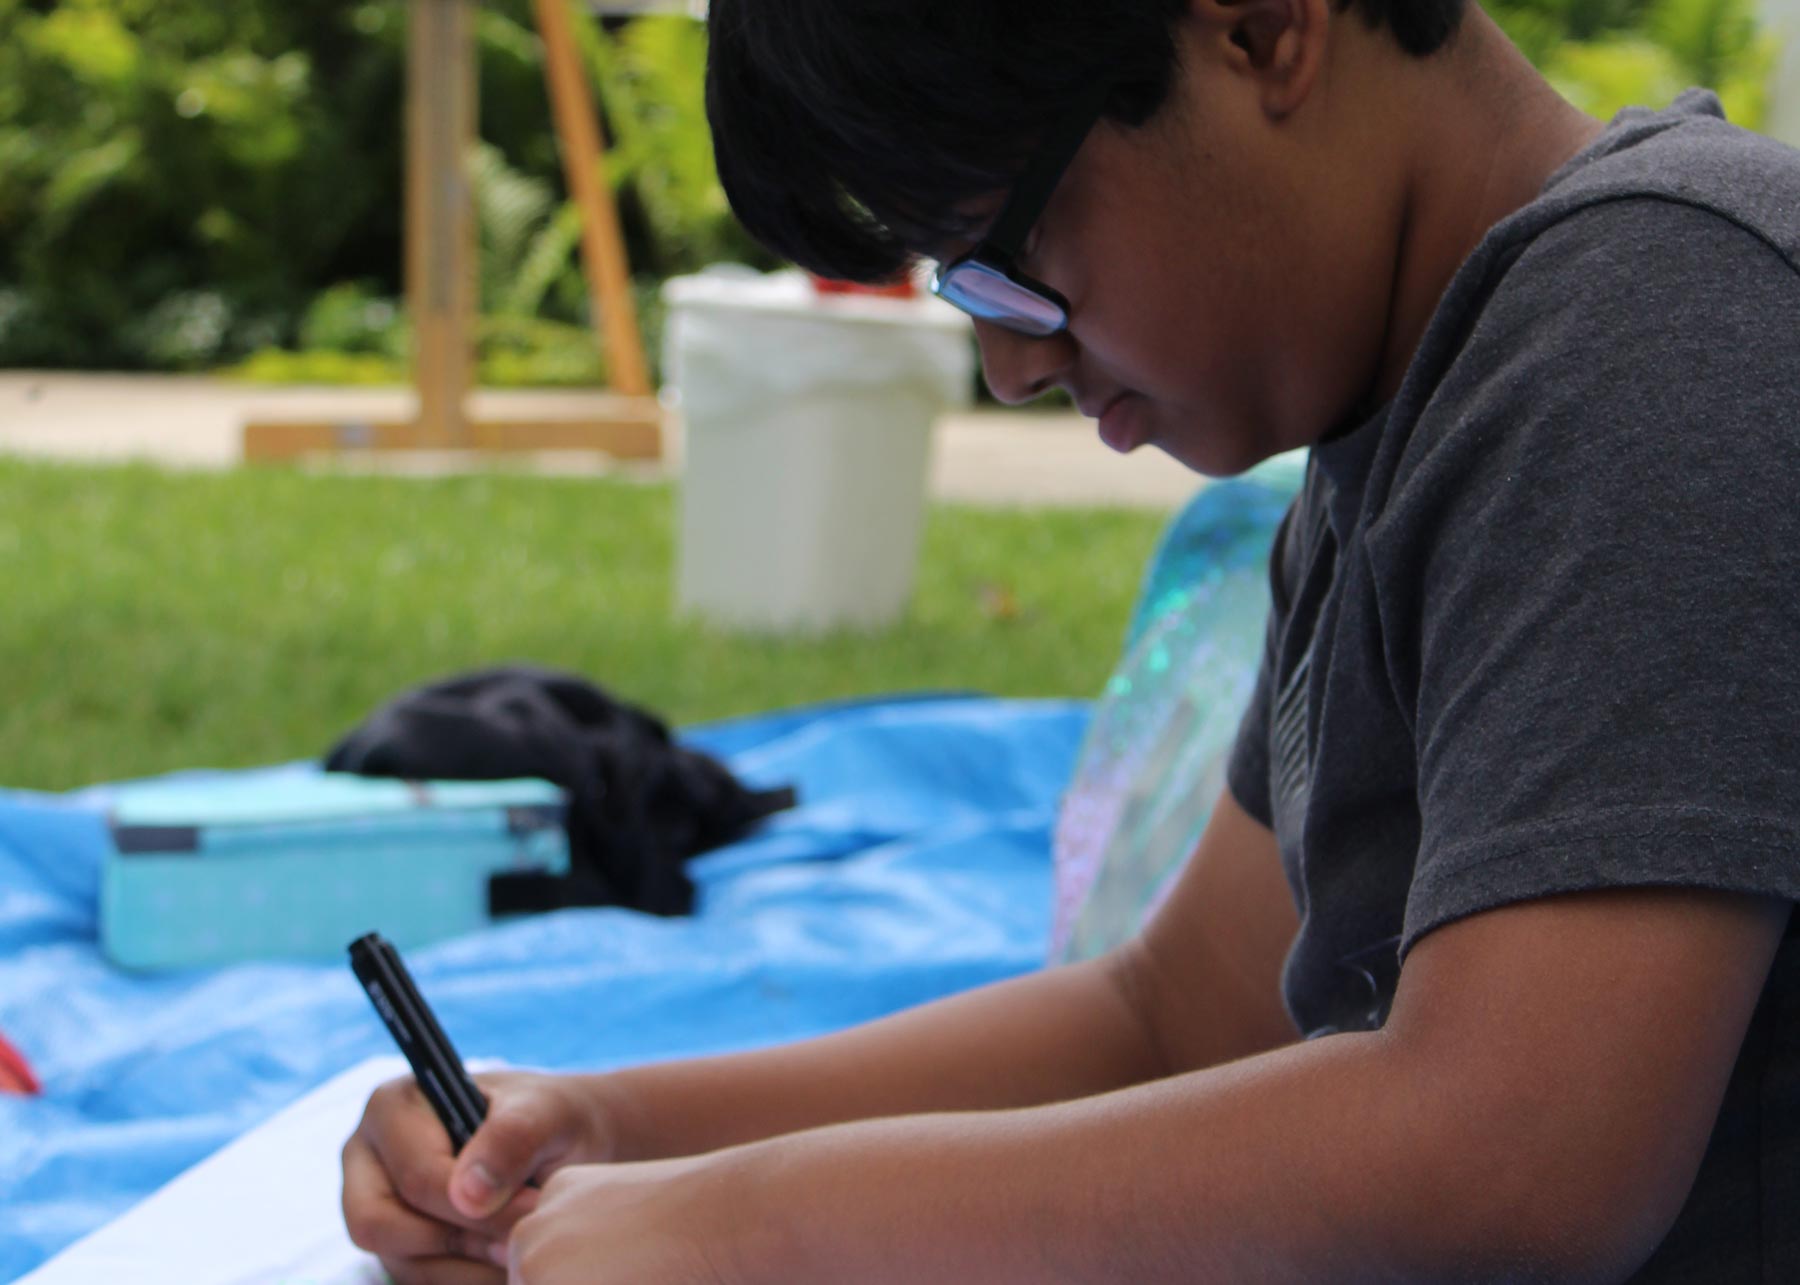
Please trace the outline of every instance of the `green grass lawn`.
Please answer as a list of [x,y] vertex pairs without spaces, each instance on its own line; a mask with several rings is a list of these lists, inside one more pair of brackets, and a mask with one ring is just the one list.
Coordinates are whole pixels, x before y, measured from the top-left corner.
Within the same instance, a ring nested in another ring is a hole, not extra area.
[[399,689],[449,672],[514,659],[571,669],[681,724],[855,694],[950,687],[1019,696],[1089,696],[1107,675],[1161,517],[1127,511],[1035,512],[939,508],[929,515],[915,600],[901,624],[882,632],[790,640],[734,635],[673,614],[674,493],[665,486],[505,475],[425,480],[265,471],[202,475],[0,461],[0,666],[9,690],[0,711],[0,786],[54,789],[190,766],[236,766],[313,756]]

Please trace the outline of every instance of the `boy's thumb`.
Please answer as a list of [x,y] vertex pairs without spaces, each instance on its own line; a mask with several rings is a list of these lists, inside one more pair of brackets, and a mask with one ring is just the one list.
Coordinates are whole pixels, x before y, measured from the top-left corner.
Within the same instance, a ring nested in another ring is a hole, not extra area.
[[501,1209],[538,1164],[538,1152],[551,1141],[546,1131],[535,1122],[527,1109],[493,1109],[458,1157],[452,1171],[449,1192],[452,1204],[467,1217],[485,1218]]
[[485,1218],[502,1206],[508,1193],[504,1191],[500,1180],[485,1161],[471,1158],[466,1149],[453,1170],[450,1189],[451,1201],[463,1215],[475,1218]]

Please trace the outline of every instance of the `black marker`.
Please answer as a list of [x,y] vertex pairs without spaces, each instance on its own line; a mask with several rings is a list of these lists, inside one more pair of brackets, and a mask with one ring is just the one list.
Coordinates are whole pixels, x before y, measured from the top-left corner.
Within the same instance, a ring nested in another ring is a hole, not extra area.
[[396,950],[376,932],[355,940],[349,947],[351,967],[409,1064],[421,1089],[449,1133],[454,1153],[459,1153],[485,1118],[489,1103],[466,1072],[456,1052],[417,989]]

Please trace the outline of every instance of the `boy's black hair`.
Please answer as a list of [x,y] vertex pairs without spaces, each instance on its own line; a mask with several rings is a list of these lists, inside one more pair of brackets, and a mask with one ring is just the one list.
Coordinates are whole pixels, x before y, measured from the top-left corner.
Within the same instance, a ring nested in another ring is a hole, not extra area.
[[[1035,144],[1074,93],[1104,77],[1116,86],[1105,115],[1126,125],[1142,124],[1162,104],[1178,58],[1171,29],[1187,0],[711,0],[706,99],[720,177],[732,206],[748,230],[772,250],[821,275],[857,281],[889,280],[919,255],[969,235],[976,225],[973,204],[1006,191],[1030,157]],[[1465,0],[1332,0],[1339,9],[1355,3],[1372,26],[1387,25],[1405,51],[1422,56],[1440,47],[1460,21]]]

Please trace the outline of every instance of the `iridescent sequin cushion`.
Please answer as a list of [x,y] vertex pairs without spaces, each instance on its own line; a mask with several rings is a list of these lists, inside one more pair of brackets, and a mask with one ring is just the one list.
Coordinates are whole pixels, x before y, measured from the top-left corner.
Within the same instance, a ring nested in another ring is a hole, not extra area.
[[1056,904],[1050,952],[1053,962],[1093,957],[1128,938],[1162,898],[1198,839],[1223,784],[1226,758],[1253,685],[1269,607],[1267,564],[1273,534],[1303,476],[1303,457],[1283,456],[1240,479],[1207,484],[1169,524],[1146,575],[1121,658],[1099,699],[1058,818],[1054,846]]

